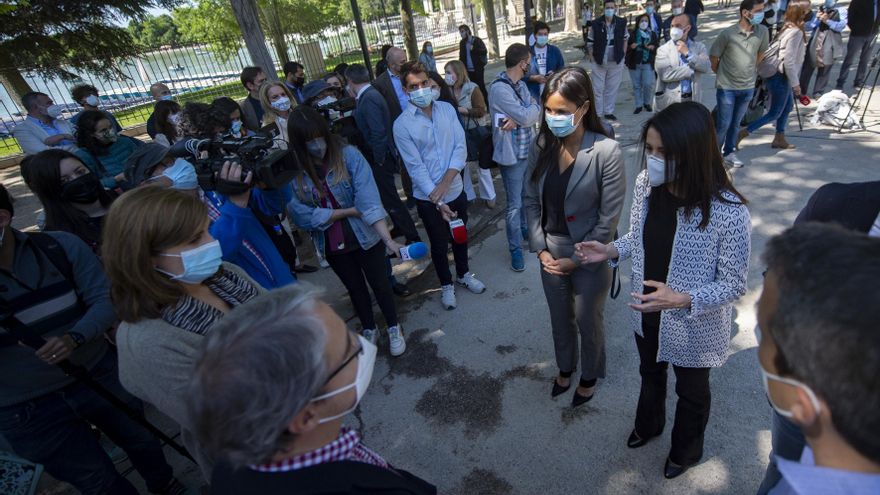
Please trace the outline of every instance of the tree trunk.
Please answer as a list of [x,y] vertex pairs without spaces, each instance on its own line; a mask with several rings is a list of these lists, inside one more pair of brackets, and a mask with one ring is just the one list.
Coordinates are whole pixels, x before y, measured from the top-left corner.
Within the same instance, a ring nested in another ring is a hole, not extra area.
[[281,24],[281,19],[276,0],[271,0],[270,4],[264,7],[258,7],[261,14],[261,25],[266,26],[266,31],[273,43],[277,58],[282,66],[289,61],[288,48],[284,31]]
[[498,58],[500,54],[499,42],[497,28],[497,23],[495,13],[494,0],[482,0],[483,16],[487,32],[487,37],[489,42],[488,49],[490,57],[494,58]]
[[419,52],[415,30],[413,13],[411,4],[411,0],[400,0],[400,8],[401,20],[403,28],[404,41],[408,60],[413,61],[418,60]]
[[564,8],[565,24],[565,31],[570,32],[580,32],[580,27],[579,23],[581,15],[581,2],[578,0],[565,0]]
[[537,19],[546,21],[547,17],[546,15],[547,11],[547,6],[548,0],[535,0],[536,11],[537,9],[536,15]]
[[249,53],[253,64],[263,68],[268,79],[274,81],[278,80],[277,71],[275,70],[274,63],[266,44],[266,39],[259,22],[259,12],[257,8],[255,0],[231,0],[231,4],[234,14],[242,32]]
[[[27,82],[4,51],[0,51],[0,83],[6,90],[15,105],[24,113],[26,109],[20,108],[21,97],[27,93],[33,91]],[[9,110],[14,111],[11,107]]]

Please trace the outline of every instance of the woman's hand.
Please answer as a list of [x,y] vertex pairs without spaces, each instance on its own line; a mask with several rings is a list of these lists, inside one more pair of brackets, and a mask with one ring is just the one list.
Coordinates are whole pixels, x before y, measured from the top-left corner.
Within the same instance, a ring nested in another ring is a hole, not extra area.
[[656,288],[656,291],[649,294],[641,294],[631,293],[632,297],[640,301],[640,304],[632,303],[627,304],[634,310],[644,313],[657,312],[663,310],[683,308],[689,308],[691,304],[691,295],[675,291],[663,283],[649,280],[644,282],[644,286]]
[[550,259],[546,261],[542,258],[542,264],[544,271],[552,275],[561,276],[567,275],[576,269],[577,267],[574,261],[569,258],[554,259],[549,253],[545,251]]
[[613,244],[606,244],[596,241],[586,241],[575,244],[575,253],[580,260],[582,264],[596,263],[605,261],[619,257],[619,254]]
[[36,356],[48,364],[54,365],[68,358],[77,347],[71,336],[67,335],[59,336],[49,337],[41,348],[36,351]]

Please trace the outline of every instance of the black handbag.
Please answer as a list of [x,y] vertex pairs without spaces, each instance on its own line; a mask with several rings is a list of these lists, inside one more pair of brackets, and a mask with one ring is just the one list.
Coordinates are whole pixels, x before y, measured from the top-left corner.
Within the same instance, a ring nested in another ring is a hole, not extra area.
[[467,161],[476,161],[479,159],[481,142],[485,136],[491,134],[486,126],[476,125],[472,128],[468,128],[468,124],[472,122],[476,123],[476,120],[472,117],[468,116],[463,125],[465,129],[465,133],[467,149]]

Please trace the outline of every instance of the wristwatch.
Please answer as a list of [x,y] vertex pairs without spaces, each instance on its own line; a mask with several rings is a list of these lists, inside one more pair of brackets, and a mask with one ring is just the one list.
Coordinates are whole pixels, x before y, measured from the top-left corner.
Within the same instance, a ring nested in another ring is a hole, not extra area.
[[445,204],[442,200],[441,200],[436,203],[435,204],[436,208],[439,209]]
[[75,344],[75,348],[77,348],[84,344],[86,341],[86,337],[81,334],[77,332],[69,332],[65,335],[69,335]]

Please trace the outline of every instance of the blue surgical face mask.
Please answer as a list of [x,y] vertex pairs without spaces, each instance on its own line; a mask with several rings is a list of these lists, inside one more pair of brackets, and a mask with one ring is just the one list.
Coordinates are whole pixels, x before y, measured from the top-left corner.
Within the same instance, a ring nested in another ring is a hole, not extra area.
[[231,129],[230,129],[232,134],[234,135],[238,135],[241,133],[242,125],[243,125],[241,120],[235,120],[233,121],[232,122]]
[[667,177],[667,167],[669,168],[669,177],[671,181],[674,178],[675,172],[674,162],[670,161],[668,165],[664,159],[648,154],[646,157],[646,167],[648,174],[649,186],[656,187],[662,185],[668,182]]
[[826,8],[831,8],[835,4],[835,0],[825,0],[824,4]]
[[169,94],[168,95],[164,95],[160,96],[160,100],[163,101],[168,101],[172,100],[173,96]]
[[549,41],[549,36],[547,35],[540,35],[536,37],[536,43],[540,46],[546,46]]
[[425,108],[429,106],[433,101],[433,90],[429,87],[427,88],[421,88],[417,90],[413,91],[409,93],[410,102],[416,106],[420,108]]
[[753,13],[752,17],[750,20],[750,24],[754,26],[758,25],[763,21],[764,17],[764,12],[762,11],[763,12]]
[[168,275],[171,279],[185,283],[192,284],[198,284],[214,275],[220,267],[222,260],[222,252],[219,241],[215,240],[192,249],[186,250],[178,254],[167,254],[163,253],[158,256],[181,258],[183,268],[183,273],[175,275],[157,268],[158,272]]
[[646,9],[645,8],[647,14],[653,14],[655,10],[653,6],[647,6]]
[[177,158],[173,164],[165,169],[162,175],[168,178],[172,183],[171,188],[183,190],[190,190],[198,188],[198,181],[194,166],[182,158]]
[[545,122],[552,133],[558,138],[562,138],[566,137],[574,132],[580,123],[580,119],[575,123],[575,114],[556,115],[546,114],[545,112]]
[[604,14],[606,18],[610,18],[614,17],[615,13],[615,9],[610,9],[610,8],[604,10]]

